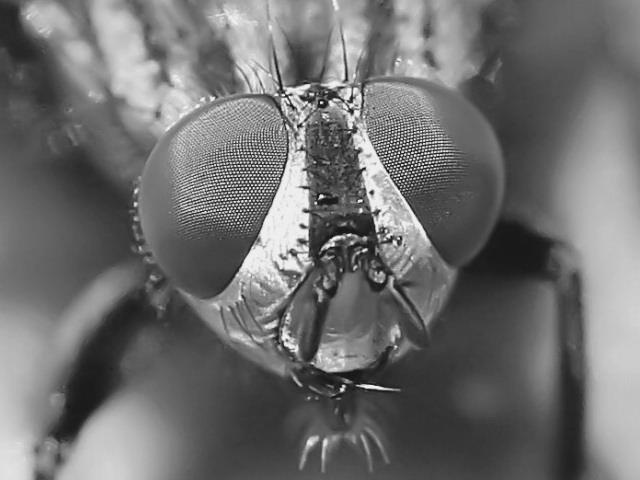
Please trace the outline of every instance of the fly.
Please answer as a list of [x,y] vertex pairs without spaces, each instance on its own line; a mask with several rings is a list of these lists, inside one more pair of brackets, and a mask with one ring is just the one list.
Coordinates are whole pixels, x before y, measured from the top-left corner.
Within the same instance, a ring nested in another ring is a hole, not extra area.
[[[480,9],[456,12],[440,1],[327,2],[297,1],[200,2],[117,0],[76,4],[75,17],[66,3],[51,0],[25,3],[25,23],[53,49],[70,91],[78,93],[70,114],[96,132],[97,158],[111,158],[104,170],[121,185],[141,173],[134,199],[134,225],[137,247],[147,269],[145,285],[137,268],[127,270],[132,280],[80,342],[89,347],[126,330],[122,343],[144,327],[148,312],[139,299],[144,290],[162,317],[170,319],[170,302],[184,302],[203,323],[248,360],[291,381],[317,401],[305,407],[300,468],[304,467],[312,450],[319,448],[323,472],[335,447],[346,441],[362,451],[371,470],[377,454],[388,463],[386,438],[369,404],[368,392],[397,390],[378,383],[379,373],[410,352],[428,345],[430,327],[440,314],[454,286],[458,270],[468,265],[500,264],[512,241],[523,234],[542,259],[557,255],[556,243],[525,230],[497,224],[504,190],[504,170],[500,146],[486,118],[454,89],[472,76],[496,71],[500,52],[477,52],[481,34]],[[106,389],[100,398],[87,398],[85,358],[93,359],[90,347],[79,348],[60,387],[67,401],[41,443],[37,478],[52,479],[86,420],[114,389]],[[562,299],[577,303],[576,270],[546,271],[546,263],[534,272],[558,281]],[[115,138],[131,152],[123,166],[122,156],[108,148]],[[452,24],[462,26],[457,42],[446,36]],[[113,352],[104,371],[110,375],[120,358]],[[114,48],[124,37],[129,48]],[[510,257],[506,269],[518,263]]]

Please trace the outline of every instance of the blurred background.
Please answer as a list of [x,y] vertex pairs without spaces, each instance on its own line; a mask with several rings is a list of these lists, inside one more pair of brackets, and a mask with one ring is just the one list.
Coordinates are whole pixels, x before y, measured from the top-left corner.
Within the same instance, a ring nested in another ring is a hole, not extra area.
[[[502,140],[508,163],[507,212],[570,240],[580,251],[584,270],[588,372],[587,435],[590,479],[640,479],[640,83],[640,3],[636,0],[549,0],[497,2],[458,2],[508,10],[508,37],[503,37],[502,64],[488,111]],[[18,1],[0,2],[0,270],[0,479],[29,479],[30,448],[47,416],[42,405],[45,366],[52,362],[50,342],[64,308],[99,272],[131,254],[126,194],[103,172],[88,165],[86,151],[51,96],[59,89],[54,71],[22,27]],[[389,377],[408,385],[411,396],[400,401],[401,419],[389,435],[399,466],[377,472],[378,478],[548,478],[554,454],[555,377],[553,313],[549,288],[524,280],[464,278],[430,351],[397,367]],[[295,405],[293,397],[282,384],[274,387],[249,365],[250,386],[219,373],[235,362],[233,354],[211,355],[202,341],[193,345],[183,339],[151,380],[117,398],[88,429],[65,478],[206,478],[218,470],[222,478],[295,478],[295,444],[279,431],[279,422]],[[363,473],[343,458],[335,472],[341,478],[356,478]],[[32,109],[34,95],[41,106],[51,102],[49,110]],[[314,478],[313,467],[299,478]],[[107,154],[121,155],[120,144]],[[198,331],[187,334],[200,339],[206,334]]]

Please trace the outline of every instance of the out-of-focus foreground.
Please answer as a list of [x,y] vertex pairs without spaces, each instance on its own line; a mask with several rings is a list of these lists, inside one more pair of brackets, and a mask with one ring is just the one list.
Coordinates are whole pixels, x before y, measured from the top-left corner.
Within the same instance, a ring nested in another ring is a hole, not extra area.
[[[581,251],[586,283],[587,338],[589,367],[588,408],[588,452],[592,478],[634,480],[640,476],[640,460],[637,453],[640,442],[640,297],[640,67],[640,4],[634,0],[544,0],[522,2],[516,33],[504,59],[502,100],[499,124],[509,163],[507,209],[567,238]],[[50,360],[48,343],[57,326],[56,319],[75,294],[100,271],[129,254],[128,215],[121,197],[111,192],[97,175],[80,166],[73,156],[42,162],[42,151],[27,136],[11,138],[3,135],[0,147],[0,479],[19,480],[28,478],[31,443],[43,419],[36,414],[42,397],[41,372]],[[483,403],[492,405],[493,391],[471,381],[460,387],[478,402],[461,400],[462,408],[483,410]],[[159,437],[172,435],[161,420],[151,419],[158,424],[153,433]],[[104,478],[124,478],[123,466],[112,466]],[[231,439],[229,448],[242,448],[242,442]],[[0,45],[0,69],[4,59]]]

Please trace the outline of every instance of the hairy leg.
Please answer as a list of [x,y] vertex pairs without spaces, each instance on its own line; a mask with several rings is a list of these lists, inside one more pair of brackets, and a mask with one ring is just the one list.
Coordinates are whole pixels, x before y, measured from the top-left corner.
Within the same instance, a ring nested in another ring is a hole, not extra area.
[[584,321],[582,307],[582,281],[575,252],[566,243],[543,235],[518,222],[503,221],[498,224],[485,248],[469,267],[471,271],[534,276],[553,282],[555,286],[557,298],[558,332],[560,355],[560,377],[559,448],[557,464],[557,478],[566,480],[579,478],[584,469],[585,352],[584,347]]
[[47,480],[55,478],[57,470],[63,465],[66,455],[88,419],[122,383],[126,376],[126,369],[123,361],[133,342],[141,333],[161,324],[156,309],[148,301],[145,289],[145,271],[140,263],[129,263],[114,268],[100,275],[76,301],[64,317],[52,350],[51,397],[53,417],[36,449],[36,459],[34,476],[35,480]]

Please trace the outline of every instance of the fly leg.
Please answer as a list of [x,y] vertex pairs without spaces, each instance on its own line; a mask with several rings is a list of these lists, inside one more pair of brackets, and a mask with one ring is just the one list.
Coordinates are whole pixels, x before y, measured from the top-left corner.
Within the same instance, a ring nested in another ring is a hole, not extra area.
[[297,430],[303,431],[298,468],[303,471],[314,449],[319,451],[321,473],[325,473],[337,450],[344,446],[349,446],[362,454],[365,458],[368,470],[373,473],[375,461],[379,458],[386,464],[390,463],[388,451],[388,440],[385,435],[381,419],[385,418],[389,413],[385,407],[391,408],[372,393],[351,390],[337,398],[318,397],[310,399],[293,411],[289,418],[288,423]]
[[149,303],[145,289],[146,274],[141,264],[127,264],[112,269],[102,274],[78,299],[64,318],[52,355],[53,371],[50,377],[52,384],[50,400],[54,411],[52,420],[35,449],[34,480],[51,480],[56,477],[83,426],[88,419],[121,384],[125,374],[121,364],[128,349],[143,330],[158,324],[156,308]]
[[560,399],[559,432],[560,448],[558,453],[557,478],[566,480],[579,478],[584,468],[584,431],[585,359],[583,329],[582,292],[582,281],[575,253],[571,247],[564,242],[539,234],[520,223],[509,221],[503,221],[498,224],[486,247],[467,269],[471,271],[487,272],[503,274],[535,276],[554,283],[557,297],[557,311],[560,354]]

